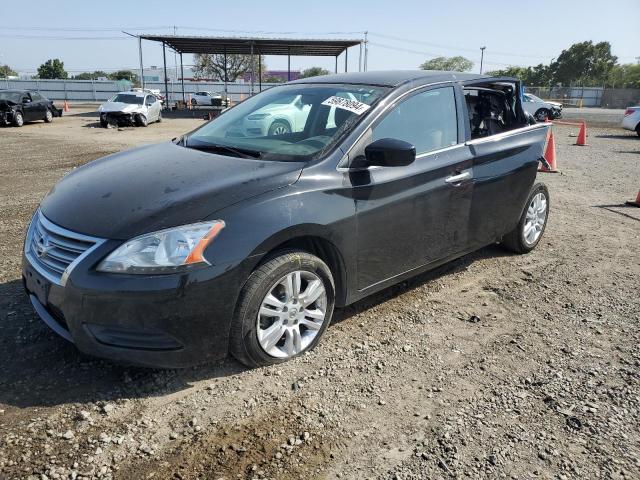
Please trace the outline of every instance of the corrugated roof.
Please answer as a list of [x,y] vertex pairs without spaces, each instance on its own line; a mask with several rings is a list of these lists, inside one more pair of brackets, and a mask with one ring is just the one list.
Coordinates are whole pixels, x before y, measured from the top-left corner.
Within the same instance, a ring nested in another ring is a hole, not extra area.
[[253,54],[272,55],[312,56],[337,56],[347,49],[360,44],[362,40],[346,39],[299,39],[277,38],[238,37],[175,36],[171,35],[152,35],[145,34],[137,36],[145,40],[163,42],[174,50],[180,53],[223,54],[250,54],[253,48]]

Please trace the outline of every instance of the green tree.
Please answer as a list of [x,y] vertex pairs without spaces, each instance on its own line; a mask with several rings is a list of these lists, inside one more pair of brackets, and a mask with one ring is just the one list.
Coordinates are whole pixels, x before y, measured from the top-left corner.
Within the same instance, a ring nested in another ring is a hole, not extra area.
[[456,71],[464,72],[471,70],[474,65],[472,61],[462,56],[447,57],[441,56],[424,62],[419,68],[425,70],[433,70]]
[[548,85],[551,81],[551,74],[549,66],[541,64],[533,67],[528,67],[510,66],[504,69],[487,72],[487,75],[496,76],[502,76],[515,77],[521,80],[524,85],[537,86]]
[[328,75],[329,71],[321,67],[311,67],[302,71],[299,78],[305,78],[319,76]]
[[615,65],[613,69],[610,72],[605,85],[612,88],[640,88],[640,64],[623,64],[621,65]]
[[104,77],[108,77],[108,74],[103,71],[94,71],[93,73],[85,72],[79,74],[72,77],[72,79],[79,80],[95,80],[98,78]]
[[48,60],[38,68],[38,78],[43,79],[68,79],[68,73],[64,69],[64,63],[57,58],[55,59],[50,59]]
[[0,78],[6,78],[10,76],[17,76],[17,72],[13,70],[10,66],[5,64],[6,65],[0,65]]
[[[194,54],[194,76],[197,78],[211,78],[215,80],[224,81],[225,77],[224,73],[225,69],[225,56],[222,54]],[[251,72],[252,68],[251,55],[227,54],[226,63],[227,78],[229,82],[233,82]],[[254,62],[253,66],[255,79],[258,80],[259,66],[261,66],[262,77],[263,82],[267,76],[267,69],[263,55],[253,55]]]
[[133,83],[137,83],[138,78],[136,74],[130,70],[119,70],[121,71],[114,72],[107,75],[109,79],[114,80],[128,80]]
[[550,65],[553,83],[565,86],[576,84],[591,86],[603,85],[609,76],[617,61],[617,57],[611,54],[611,47],[609,42],[601,42],[594,44],[591,40],[571,45],[568,49],[562,51],[555,62]]

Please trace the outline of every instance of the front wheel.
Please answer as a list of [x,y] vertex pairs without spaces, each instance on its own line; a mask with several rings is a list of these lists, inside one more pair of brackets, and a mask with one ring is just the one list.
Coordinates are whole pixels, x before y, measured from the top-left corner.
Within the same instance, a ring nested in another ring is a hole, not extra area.
[[139,114],[136,119],[136,122],[138,126],[143,127],[147,127],[148,123],[148,120],[146,116],[142,114]]
[[535,113],[535,117],[538,122],[543,122],[550,118],[550,113],[548,109],[544,108],[541,109],[540,109]]
[[250,275],[241,292],[231,328],[230,350],[234,357],[247,366],[254,367],[280,363],[300,355],[316,346],[331,320],[335,301],[335,290],[333,277],[327,265],[317,257],[302,251],[289,251],[280,253],[262,265]]
[[291,127],[286,121],[278,120],[273,122],[269,128],[268,133],[269,136],[275,136],[287,134],[291,133]]
[[635,131],[636,131],[637,134],[640,138],[640,122],[636,127]]
[[44,120],[47,123],[51,123],[53,120],[53,114],[51,110],[49,109],[47,109]]
[[515,229],[503,237],[502,241],[502,245],[506,248],[516,253],[523,254],[528,253],[534,249],[540,241],[545,230],[548,218],[550,201],[549,192],[545,184],[539,183],[534,185],[527,200],[525,208]]
[[16,127],[22,127],[24,123],[24,118],[21,112],[17,111],[14,113],[13,120],[13,125]]

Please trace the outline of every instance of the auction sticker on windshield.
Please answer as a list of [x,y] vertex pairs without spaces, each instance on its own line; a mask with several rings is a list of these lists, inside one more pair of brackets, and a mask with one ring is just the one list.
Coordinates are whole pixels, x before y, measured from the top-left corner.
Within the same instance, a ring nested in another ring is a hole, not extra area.
[[357,101],[335,96],[332,96],[322,102],[322,104],[331,107],[335,107],[347,110],[358,115],[360,115],[365,112],[370,108],[370,105]]

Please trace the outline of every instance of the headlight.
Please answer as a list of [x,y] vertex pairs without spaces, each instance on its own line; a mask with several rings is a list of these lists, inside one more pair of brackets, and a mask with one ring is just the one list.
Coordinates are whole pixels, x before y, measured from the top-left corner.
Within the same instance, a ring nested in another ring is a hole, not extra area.
[[169,273],[200,264],[208,264],[203,255],[205,249],[225,226],[223,220],[216,220],[171,228],[139,236],[126,242],[106,257],[97,267],[98,271],[114,273],[141,274]]
[[250,120],[260,120],[268,117],[272,115],[268,113],[263,113],[261,114],[253,114],[248,116],[247,118]]

